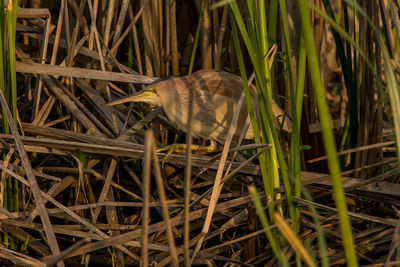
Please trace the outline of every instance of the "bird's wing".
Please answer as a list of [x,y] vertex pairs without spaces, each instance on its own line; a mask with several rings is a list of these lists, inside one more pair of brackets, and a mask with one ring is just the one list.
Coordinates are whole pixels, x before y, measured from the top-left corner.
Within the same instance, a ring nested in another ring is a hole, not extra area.
[[[186,92],[193,91],[194,107],[194,112],[193,116],[195,121],[201,121],[202,128],[204,127],[203,131],[208,132],[206,131],[212,132],[216,135],[220,135],[223,136],[226,130],[224,126],[218,121],[216,111],[216,107],[214,102],[210,93],[204,85],[204,80],[200,79],[193,75],[189,76],[184,76],[184,82],[189,90]],[[206,138],[208,137],[201,136],[200,137]],[[189,100],[189,97],[185,98]]]
[[227,72],[214,70],[201,70],[196,72],[192,75],[197,81],[202,88],[204,90],[214,95],[219,95],[231,98],[237,101],[240,97],[243,90],[242,81],[240,77],[236,75]]

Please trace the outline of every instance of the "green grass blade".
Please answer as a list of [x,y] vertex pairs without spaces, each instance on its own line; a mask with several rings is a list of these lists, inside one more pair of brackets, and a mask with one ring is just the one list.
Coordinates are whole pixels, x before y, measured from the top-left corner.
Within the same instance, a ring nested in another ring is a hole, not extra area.
[[331,128],[330,117],[325,96],[325,91],[323,87],[319,64],[319,58],[316,51],[313,33],[308,12],[306,0],[298,0],[302,26],[302,34],[304,38],[307,50],[308,61],[311,74],[311,78],[316,98],[322,132],[324,146],[328,157],[328,167],[331,175],[333,188],[335,197],[335,203],[338,210],[338,213],[343,241],[344,249],[348,266],[358,266],[357,259],[354,248],[354,244],[350,222],[347,212],[347,206],[341,179],[339,164],[336,151],[336,146],[334,136]]

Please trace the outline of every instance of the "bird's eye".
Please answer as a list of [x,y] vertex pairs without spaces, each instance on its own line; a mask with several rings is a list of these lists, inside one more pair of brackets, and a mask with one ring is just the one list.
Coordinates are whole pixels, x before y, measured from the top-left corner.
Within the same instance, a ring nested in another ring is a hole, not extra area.
[[152,89],[152,93],[157,94],[157,90],[156,89]]

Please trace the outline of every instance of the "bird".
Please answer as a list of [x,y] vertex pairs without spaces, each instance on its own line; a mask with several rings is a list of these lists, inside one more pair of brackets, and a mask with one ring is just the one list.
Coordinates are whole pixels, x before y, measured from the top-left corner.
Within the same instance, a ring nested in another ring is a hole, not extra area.
[[[195,72],[191,75],[172,77],[165,79],[161,79],[154,82],[135,94],[112,101],[106,104],[109,106],[121,104],[128,102],[142,102],[162,107],[167,117],[175,127],[187,133],[188,112],[190,91],[192,91],[193,99],[193,106],[192,135],[196,137],[224,144],[237,105],[243,90],[242,78],[232,73],[210,69]],[[233,136],[234,141],[238,140],[242,130],[245,125],[248,113],[245,100],[239,115],[236,131]],[[275,117],[282,119],[284,113],[273,100],[273,110]],[[253,103],[258,107],[257,94],[255,89],[250,86]],[[253,140],[254,136],[252,126],[250,125],[244,138]],[[290,119],[285,119],[284,129],[289,132],[291,127]],[[279,124],[277,120],[276,126]]]

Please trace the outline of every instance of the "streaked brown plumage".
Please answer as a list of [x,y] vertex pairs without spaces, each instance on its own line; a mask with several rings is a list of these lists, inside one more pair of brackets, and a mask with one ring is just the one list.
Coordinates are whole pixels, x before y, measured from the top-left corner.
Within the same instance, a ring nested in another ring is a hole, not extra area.
[[[192,132],[194,136],[213,140],[224,143],[231,122],[239,99],[243,89],[241,78],[233,74],[222,71],[210,70],[200,70],[188,76],[174,77],[168,79],[155,82],[134,95],[110,102],[108,105],[112,105],[121,104],[127,102],[144,102],[156,105],[162,107],[169,120],[178,128],[185,132],[187,128],[189,97],[189,90],[193,90],[193,117]],[[247,110],[245,102],[239,116],[237,130],[234,135],[234,139],[238,138],[247,118]],[[282,110],[274,103],[273,111],[276,117],[283,114]],[[248,139],[253,139],[253,131],[250,125],[245,138]],[[285,125],[287,131],[290,127],[290,123],[287,118]],[[256,99],[256,92],[252,91],[253,99]]]

